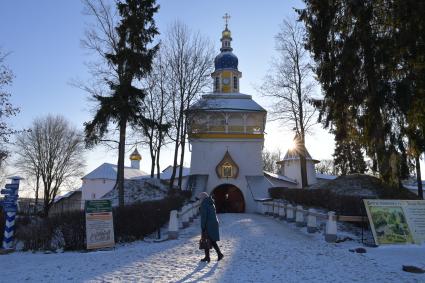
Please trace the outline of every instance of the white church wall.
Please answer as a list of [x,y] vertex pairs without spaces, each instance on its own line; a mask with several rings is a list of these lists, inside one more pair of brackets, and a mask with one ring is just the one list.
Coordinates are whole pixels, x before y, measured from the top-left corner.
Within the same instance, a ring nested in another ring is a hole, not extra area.
[[286,160],[282,165],[280,170],[280,174],[292,179],[295,179],[298,183],[294,186],[297,188],[301,188],[301,181],[300,164],[299,160]]
[[[301,188],[302,186],[300,160],[285,160],[280,170],[280,174],[281,174],[292,179],[298,180],[297,181],[296,189],[297,188]],[[309,185],[317,183],[314,164],[312,161],[308,160],[307,163],[307,180]]]
[[[217,186],[224,184],[232,184],[239,188],[243,194],[247,212],[255,212],[256,205],[249,190],[245,176],[263,176],[261,153],[263,145],[263,140],[241,141],[235,140],[231,141],[227,140],[199,140],[191,142],[192,151],[191,168],[191,174],[205,174],[209,175],[207,186],[207,192],[210,194]],[[218,177],[216,173],[216,167],[223,158],[227,149],[234,162],[238,165],[239,169],[237,178],[233,178],[223,179]]]
[[99,199],[112,190],[115,184],[115,180],[103,179],[85,179],[84,181],[83,179],[82,190],[82,205],[84,208],[84,201],[86,200]]
[[316,184],[317,182],[316,174],[315,169],[314,163],[312,161],[308,161],[307,164],[307,173],[308,183],[309,185]]

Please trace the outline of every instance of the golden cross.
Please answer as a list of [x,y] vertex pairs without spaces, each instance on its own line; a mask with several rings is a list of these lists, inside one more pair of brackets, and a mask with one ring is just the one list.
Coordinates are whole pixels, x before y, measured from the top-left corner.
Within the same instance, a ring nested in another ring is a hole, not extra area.
[[226,29],[227,27],[229,18],[230,19],[231,18],[229,14],[228,13],[224,13],[226,14],[223,16],[224,21],[225,19]]

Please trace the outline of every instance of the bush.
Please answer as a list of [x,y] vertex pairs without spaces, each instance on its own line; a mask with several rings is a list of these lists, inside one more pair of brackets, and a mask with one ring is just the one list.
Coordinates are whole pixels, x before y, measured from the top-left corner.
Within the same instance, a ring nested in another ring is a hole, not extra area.
[[172,197],[171,196],[161,200],[145,202],[131,205],[120,208],[118,207],[114,209],[114,229],[116,241],[123,242],[133,241],[138,239],[142,239],[147,235],[152,234],[165,224],[169,219],[170,211],[180,208],[182,206],[185,199],[181,195],[176,195]]
[[[17,222],[17,229],[16,238],[23,243],[23,250],[55,250],[59,248],[66,250],[84,250],[86,246],[85,215],[83,211],[76,211],[60,214],[50,218],[28,217],[20,217]],[[183,196],[177,194],[161,200],[151,201],[127,206],[120,208],[113,208],[115,242],[127,242],[141,239],[157,230],[169,220],[170,211],[176,209],[180,208],[185,200]]]
[[[363,199],[365,198],[364,196],[352,195],[344,195],[338,194],[328,189],[299,189],[277,188],[270,188],[269,191],[270,196],[275,199],[283,199],[293,204],[309,206],[310,207],[318,207],[333,211],[340,215],[361,216],[365,214]],[[381,194],[378,198],[387,199],[414,199],[410,193],[402,190],[397,193],[391,192]]]
[[52,241],[56,243],[52,247],[54,248],[60,245],[65,250],[80,250],[85,249],[86,245],[85,215],[84,211],[76,211],[72,212],[68,212],[48,219],[52,228]]
[[329,190],[325,189],[297,189],[275,188],[271,188],[269,191],[272,198],[284,199],[289,202],[295,204],[304,205],[310,207],[318,207],[333,211],[341,215],[363,215],[363,204],[362,200],[364,197],[360,196],[340,195],[336,194]]
[[23,244],[23,250],[50,250],[51,235],[53,234],[53,230],[50,224],[48,219],[44,219],[35,217],[19,217],[16,221],[16,239]]

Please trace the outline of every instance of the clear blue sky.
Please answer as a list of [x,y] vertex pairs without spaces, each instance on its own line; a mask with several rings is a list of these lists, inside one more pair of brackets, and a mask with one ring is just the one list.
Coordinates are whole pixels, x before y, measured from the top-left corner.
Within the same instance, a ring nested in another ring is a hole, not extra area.
[[[10,122],[17,128],[28,127],[34,118],[51,113],[59,113],[70,119],[74,125],[82,129],[83,122],[90,119],[89,111],[93,106],[88,100],[87,94],[69,84],[72,79],[79,78],[85,80],[89,79],[85,62],[91,59],[86,50],[81,48],[80,41],[84,36],[85,24],[90,18],[82,14],[83,6],[79,0],[43,0],[35,1],[13,0],[2,0],[0,6],[0,45],[3,50],[12,52],[6,61],[17,77],[11,89],[14,104],[21,107],[21,114]],[[251,94],[261,104],[267,108],[272,102],[256,95],[255,85],[259,85],[269,67],[274,51],[274,37],[278,31],[279,25],[285,17],[295,17],[294,7],[303,7],[302,1],[296,0],[277,1],[273,0],[264,1],[222,0],[207,1],[191,0],[163,0],[158,2],[161,7],[156,17],[157,24],[162,34],[173,21],[178,19],[184,22],[194,31],[199,31],[214,42],[218,54],[220,36],[224,25],[222,17],[227,11],[231,16],[229,26],[232,32],[234,52],[239,57],[239,69],[244,74],[241,83],[241,92]],[[330,158],[333,151],[333,137],[318,128],[316,134],[310,137],[307,144],[313,157],[319,159]],[[268,123],[265,148],[286,150],[293,136],[277,125]],[[87,172],[104,162],[116,162],[115,152],[109,152],[102,149],[97,149],[87,154]],[[142,170],[149,171],[149,158],[146,150],[142,150]],[[161,164],[163,168],[171,163],[171,149],[164,152]]]

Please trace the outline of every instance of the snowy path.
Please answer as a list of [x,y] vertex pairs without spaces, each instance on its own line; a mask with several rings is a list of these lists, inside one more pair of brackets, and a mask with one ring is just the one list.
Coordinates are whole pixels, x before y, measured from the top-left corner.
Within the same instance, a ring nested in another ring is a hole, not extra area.
[[84,253],[40,254],[22,253],[0,256],[0,282],[106,282],[260,282],[425,282],[425,275],[408,274],[402,271],[398,261],[393,258],[399,256],[407,261],[412,260],[417,264],[425,265],[425,251],[424,247],[368,249],[368,254],[354,254],[347,250],[354,246],[360,246],[353,243],[329,244],[324,242],[322,235],[308,235],[290,224],[274,219],[252,214],[220,214],[222,241],[218,242],[226,257],[217,264],[215,252],[212,252],[212,262],[208,264],[198,262],[204,253],[196,248],[199,237],[198,220],[189,228],[182,231],[178,240],[155,243],[140,242],[118,247],[114,250]]

